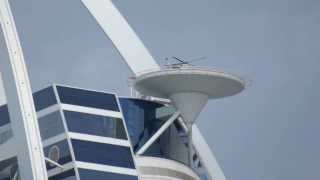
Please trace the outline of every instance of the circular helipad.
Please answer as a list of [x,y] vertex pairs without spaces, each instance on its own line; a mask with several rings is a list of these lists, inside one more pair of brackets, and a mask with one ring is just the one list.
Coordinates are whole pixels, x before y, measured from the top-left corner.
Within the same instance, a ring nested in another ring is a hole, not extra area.
[[136,90],[144,95],[153,96],[161,98],[169,98],[173,94],[186,92],[185,93],[195,92],[196,93],[206,94],[209,99],[213,99],[225,97],[234,95],[240,92],[245,88],[245,81],[236,76],[222,72],[212,70],[193,68],[178,68],[176,69],[168,69],[146,73],[139,76],[134,79],[133,84]]

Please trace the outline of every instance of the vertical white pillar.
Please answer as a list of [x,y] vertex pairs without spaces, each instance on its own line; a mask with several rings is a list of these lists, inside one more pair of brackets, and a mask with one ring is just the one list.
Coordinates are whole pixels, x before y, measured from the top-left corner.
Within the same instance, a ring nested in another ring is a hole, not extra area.
[[13,133],[13,139],[16,145],[19,169],[19,173],[22,180],[48,180],[39,130],[32,94],[26,67],[23,55],[15,25],[8,0],[0,0],[0,20],[3,34],[0,38],[0,49],[7,49],[7,52],[0,52],[0,64],[6,97],[8,104],[9,111]]
[[6,104],[6,98],[4,89],[3,84],[2,77],[1,76],[1,72],[0,75],[0,106]]

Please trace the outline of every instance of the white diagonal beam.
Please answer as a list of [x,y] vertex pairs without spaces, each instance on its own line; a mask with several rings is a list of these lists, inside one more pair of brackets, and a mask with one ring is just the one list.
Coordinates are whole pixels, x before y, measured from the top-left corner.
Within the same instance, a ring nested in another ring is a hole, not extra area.
[[86,7],[99,24],[103,30],[110,39],[132,71],[136,75],[145,72],[149,71],[160,70],[159,66],[149,52],[140,39],[121,14],[118,10],[113,4],[111,0],[81,0]]
[[212,180],[226,180],[226,178],[218,163],[211,150],[209,146],[206,142],[200,131],[196,125],[194,124],[192,127],[192,139],[193,145],[198,154],[199,157],[201,162],[207,171],[211,179]]
[[136,154],[138,155],[142,155],[154,142],[158,139],[169,126],[179,117],[180,113],[178,110],[177,112],[176,112],[166,121],[152,137],[138,150]]

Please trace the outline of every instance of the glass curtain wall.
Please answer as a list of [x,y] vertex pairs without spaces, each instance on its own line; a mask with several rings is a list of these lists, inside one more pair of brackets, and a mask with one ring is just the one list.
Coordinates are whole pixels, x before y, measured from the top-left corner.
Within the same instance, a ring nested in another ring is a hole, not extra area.
[[[90,164],[91,168],[86,169],[82,167],[76,170],[79,174],[81,180],[101,180],[108,179],[131,180],[138,180],[137,176],[129,175],[125,173],[115,173],[107,170],[109,167],[120,168],[126,168],[129,170],[135,170],[135,166],[129,140],[128,139],[125,126],[117,99],[117,97],[113,94],[99,92],[69,87],[57,86],[57,90],[60,102],[63,104],[72,105],[66,109],[62,106],[63,115],[68,131],[73,134],[70,139],[76,163],[80,162],[83,164]],[[102,171],[101,168],[91,169],[96,166],[104,167],[107,171]]]
[[[161,104],[144,100],[139,99],[127,98],[120,98],[120,102],[123,112],[124,118],[126,122],[131,141],[133,147],[135,152],[139,150],[157,131],[171,116],[175,111],[173,107],[169,106],[165,106]],[[160,157],[175,160],[187,164],[188,155],[187,146],[187,139],[186,134],[178,123],[175,122],[157,139],[143,155],[147,156]]]

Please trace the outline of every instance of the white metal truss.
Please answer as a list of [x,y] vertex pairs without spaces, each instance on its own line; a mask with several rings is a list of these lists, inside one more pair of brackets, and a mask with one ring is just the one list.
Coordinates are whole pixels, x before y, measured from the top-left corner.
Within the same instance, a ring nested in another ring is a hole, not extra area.
[[193,146],[195,149],[200,158],[200,160],[204,167],[209,168],[208,173],[209,177],[213,180],[226,180],[226,178],[216,159],[209,146],[203,137],[200,131],[197,126],[194,125],[192,128],[192,140]]
[[17,153],[18,160],[19,172],[22,180],[43,180],[47,179],[47,175],[40,135],[33,99],[26,66],[18,36],[8,0],[0,0],[0,18],[3,35],[4,35],[5,43],[0,43],[5,47],[0,47],[8,50],[8,54],[2,54],[0,67],[1,69],[8,105],[13,134],[13,139],[15,144],[15,148],[20,149]]

